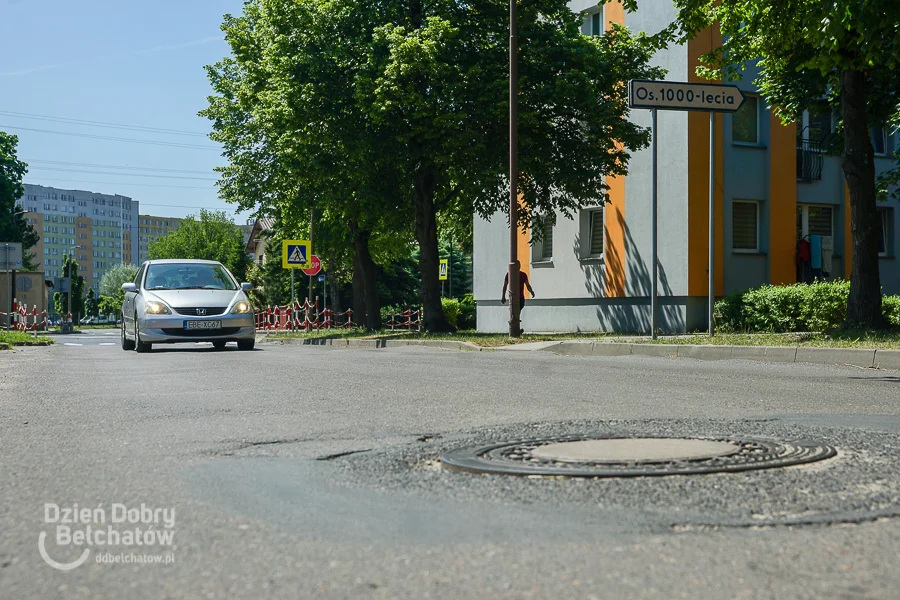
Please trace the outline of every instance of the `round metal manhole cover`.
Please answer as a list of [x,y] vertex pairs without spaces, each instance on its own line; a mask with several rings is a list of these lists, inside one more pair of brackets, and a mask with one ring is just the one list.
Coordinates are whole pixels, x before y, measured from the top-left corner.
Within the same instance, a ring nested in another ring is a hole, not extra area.
[[583,477],[626,477],[733,472],[789,466],[820,461],[837,455],[833,447],[806,441],[784,441],[740,438],[593,437],[581,436],[565,436],[554,438],[506,442],[451,451],[440,457],[444,466],[451,469],[482,473]]

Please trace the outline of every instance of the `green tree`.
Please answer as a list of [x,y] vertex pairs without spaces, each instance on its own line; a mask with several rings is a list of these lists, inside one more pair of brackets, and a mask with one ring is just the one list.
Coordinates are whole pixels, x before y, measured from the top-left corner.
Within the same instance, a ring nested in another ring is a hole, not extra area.
[[[224,144],[229,165],[221,170],[224,197],[250,206],[327,207],[351,234],[356,254],[354,296],[364,287],[368,301],[375,286],[368,245],[379,232],[412,229],[420,250],[421,298],[430,332],[450,329],[441,309],[437,217],[442,213],[491,215],[507,207],[508,5],[505,0],[361,2],[248,0],[241,17],[226,16],[223,27],[233,55],[208,69],[215,93],[203,114],[213,120],[214,139]],[[648,144],[648,132],[627,120],[626,81],[661,76],[663,71],[646,66],[658,43],[655,38],[630,36],[622,27],[594,38],[580,34],[580,19],[563,0],[536,0],[521,7],[520,187],[524,202],[518,226],[527,227],[534,215],[559,210],[570,216],[576,209],[606,201],[605,176],[625,174],[629,153]]]
[[106,304],[100,309],[103,314],[117,314],[121,313],[121,308],[124,301],[124,292],[121,287],[125,283],[134,281],[137,271],[137,267],[129,264],[120,264],[108,270],[101,279],[100,284],[100,294],[101,302],[106,299]]
[[[71,278],[71,310],[73,317],[73,323],[77,323],[84,314],[84,289],[85,281],[82,276],[78,275],[79,266],[73,256],[69,255],[65,255],[63,265],[63,277],[67,277]],[[54,292],[54,306],[56,313],[63,316],[67,314],[69,310],[69,292]]]
[[17,136],[0,131],[0,242],[6,242],[21,243],[23,248],[23,270],[28,271],[37,270],[33,254],[27,251],[36,245],[40,239],[39,234],[29,222],[24,218],[22,206],[18,202],[24,194],[22,180],[27,170],[27,164],[17,159],[17,148],[18,140]]
[[105,316],[112,316],[116,318],[121,318],[121,313],[122,301],[110,296],[99,295],[98,309],[99,313]]
[[841,164],[849,191],[853,248],[851,281],[847,320],[850,325],[876,327],[886,326],[881,307],[882,299],[878,261],[879,221],[876,204],[876,177],[870,127],[897,121],[900,103],[900,5],[894,0],[836,0],[832,2],[801,0],[786,3],[775,0],[748,0],[741,2],[721,2],[717,0],[675,0],[682,40],[687,39],[713,24],[720,26],[724,43],[703,58],[707,67],[700,72],[709,77],[739,78],[749,63],[757,62],[760,70],[755,82],[784,122],[796,121],[805,109],[819,105],[827,106],[839,112],[842,137]]
[[99,306],[98,301],[94,293],[93,288],[89,289],[84,302],[84,307],[85,315],[89,317],[97,317],[99,314]]
[[150,259],[191,259],[214,260],[222,263],[240,280],[244,281],[250,260],[246,252],[241,229],[222,211],[210,211],[203,209],[198,220],[191,216],[183,220],[179,228],[151,243],[148,252]]

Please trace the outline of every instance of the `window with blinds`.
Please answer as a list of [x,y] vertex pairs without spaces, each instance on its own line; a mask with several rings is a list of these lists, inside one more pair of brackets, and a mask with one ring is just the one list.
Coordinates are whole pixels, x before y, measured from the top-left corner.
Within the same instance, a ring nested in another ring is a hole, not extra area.
[[880,256],[887,256],[890,239],[892,217],[891,209],[878,208],[878,213],[880,222],[879,253]]
[[604,232],[603,209],[590,211],[589,250],[590,256],[601,256],[604,251]]
[[542,225],[541,254],[541,258],[545,260],[551,259],[553,255],[553,226],[549,221],[545,220]]
[[831,207],[825,206],[810,206],[808,209],[808,235],[833,236],[833,212]]
[[758,202],[734,201],[732,204],[732,249],[739,251],[758,251],[758,212]]

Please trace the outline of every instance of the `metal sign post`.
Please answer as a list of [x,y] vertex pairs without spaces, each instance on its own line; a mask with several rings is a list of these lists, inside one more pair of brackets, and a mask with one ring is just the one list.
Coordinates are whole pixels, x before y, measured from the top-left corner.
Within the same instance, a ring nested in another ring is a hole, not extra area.
[[658,325],[658,225],[658,120],[657,109],[653,108],[651,112],[652,127],[651,160],[652,177],[651,188],[651,259],[652,263],[651,274],[651,336],[653,340],[657,339]]
[[657,110],[695,111],[708,112],[710,121],[709,158],[708,285],[708,329],[711,337],[715,329],[713,317],[715,297],[714,288],[714,229],[715,225],[714,206],[715,142],[715,113],[735,113],[742,105],[745,99],[740,89],[736,85],[642,80],[632,80],[628,82],[629,108],[646,108],[651,110],[652,132],[651,162],[652,166],[651,201],[651,260],[652,264],[651,299],[651,335],[654,340],[657,336],[658,316],[657,281],[658,277],[657,218],[657,194],[658,147]]
[[709,162],[709,196],[708,200],[709,204],[708,241],[708,334],[711,338],[715,332],[714,317],[714,305],[715,301],[714,284],[714,226],[715,222],[714,213],[714,189],[715,155],[714,135],[715,131],[715,112],[709,112],[709,151],[710,155]]

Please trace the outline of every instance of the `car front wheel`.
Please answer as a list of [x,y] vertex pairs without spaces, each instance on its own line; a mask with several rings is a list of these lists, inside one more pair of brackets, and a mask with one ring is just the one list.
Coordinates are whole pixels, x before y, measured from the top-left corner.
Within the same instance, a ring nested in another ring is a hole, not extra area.
[[255,340],[239,340],[237,343],[238,349],[244,351],[249,351],[254,349],[255,345]]
[[135,348],[138,353],[146,353],[152,351],[152,344],[143,342],[141,341],[140,336],[139,324],[138,322],[137,315],[135,315]]
[[125,327],[125,323],[123,319],[121,330],[121,341],[122,349],[126,351],[134,350],[135,346],[135,342],[127,339],[126,334]]

